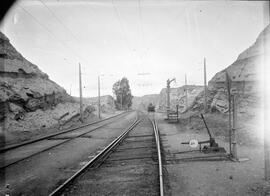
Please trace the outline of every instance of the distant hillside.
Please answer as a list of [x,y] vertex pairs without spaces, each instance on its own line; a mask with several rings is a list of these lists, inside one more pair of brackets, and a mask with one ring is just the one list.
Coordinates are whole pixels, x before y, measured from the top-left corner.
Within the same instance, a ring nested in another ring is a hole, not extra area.
[[155,105],[159,104],[158,103],[159,98],[159,94],[151,94],[149,95],[145,95],[140,97],[134,96],[132,100],[132,108],[135,109],[146,110],[148,105],[151,103]]
[[[104,112],[110,112],[115,111],[115,105],[113,97],[110,95],[103,95],[105,96],[101,96],[100,99],[101,111]],[[98,104],[98,97],[91,97],[89,98],[85,98],[83,99],[83,103],[87,105],[91,105],[95,107],[95,110],[97,110]]]

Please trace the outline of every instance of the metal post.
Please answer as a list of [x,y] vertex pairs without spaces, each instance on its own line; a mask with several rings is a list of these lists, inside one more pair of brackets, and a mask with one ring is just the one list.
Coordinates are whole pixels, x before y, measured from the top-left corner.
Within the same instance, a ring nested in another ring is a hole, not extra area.
[[79,91],[80,95],[80,119],[82,122],[82,110],[83,112],[82,103],[82,87],[81,72],[81,66],[79,62],[79,89],[80,93]]
[[98,116],[99,120],[101,117],[100,112],[101,114],[100,100],[100,76],[98,76]]
[[232,95],[233,107],[233,118],[232,133],[232,154],[233,158],[237,159],[237,150],[236,135],[237,118],[236,102],[236,95]]
[[207,111],[207,85],[206,70],[206,58],[204,58],[204,113],[208,112]]

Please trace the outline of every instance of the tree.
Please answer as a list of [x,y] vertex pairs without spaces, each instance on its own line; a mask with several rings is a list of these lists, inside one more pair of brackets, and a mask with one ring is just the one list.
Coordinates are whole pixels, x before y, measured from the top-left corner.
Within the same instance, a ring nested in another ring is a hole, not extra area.
[[132,96],[130,88],[128,79],[125,77],[122,78],[122,79],[114,83],[113,88],[113,93],[115,96],[115,101],[116,109],[126,109],[130,108],[132,104],[132,100],[133,96]]

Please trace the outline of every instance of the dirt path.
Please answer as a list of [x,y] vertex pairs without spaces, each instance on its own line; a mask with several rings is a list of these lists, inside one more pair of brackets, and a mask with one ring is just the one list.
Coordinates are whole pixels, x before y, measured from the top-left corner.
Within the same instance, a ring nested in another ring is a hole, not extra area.
[[[166,190],[166,195],[223,195],[265,195],[265,190],[261,190],[262,188],[258,187],[258,184],[263,184],[263,147],[259,147],[239,146],[238,151],[239,157],[249,158],[249,160],[244,162],[234,162],[221,158],[215,160],[199,161],[187,161],[179,160],[185,157],[199,156],[199,153],[178,153],[184,151],[193,150],[187,145],[180,144],[183,142],[188,141],[191,139],[203,140],[207,139],[206,130],[188,129],[188,126],[182,126],[178,124],[169,124],[163,120],[166,117],[161,114],[157,114],[160,132],[162,135],[162,141],[164,149],[165,159],[165,167],[167,171],[167,180],[169,184],[168,188]],[[228,143],[221,140],[217,140],[220,146],[224,147],[228,151]]]

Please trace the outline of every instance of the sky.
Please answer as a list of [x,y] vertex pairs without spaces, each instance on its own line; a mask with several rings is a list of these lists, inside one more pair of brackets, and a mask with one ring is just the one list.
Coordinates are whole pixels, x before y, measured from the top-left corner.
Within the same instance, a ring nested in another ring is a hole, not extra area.
[[97,96],[98,75],[101,80],[101,95],[112,94],[112,84],[123,77],[127,77],[130,83],[132,94],[136,96],[159,93],[162,88],[166,87],[166,80],[176,77],[176,83],[172,83],[172,88],[184,85],[186,73],[188,84],[203,85],[203,58],[206,57],[207,75],[208,82],[217,72],[222,70],[234,62],[240,53],[253,44],[259,34],[269,22],[265,17],[269,14],[267,8],[268,3],[261,1],[190,1],[168,0],[54,0],[21,0],[14,4],[0,25],[0,30],[9,38],[12,45],[27,59],[35,64],[53,80],[66,89],[67,92],[74,96],[79,96],[79,82],[78,67],[80,62],[82,69],[83,96]]

